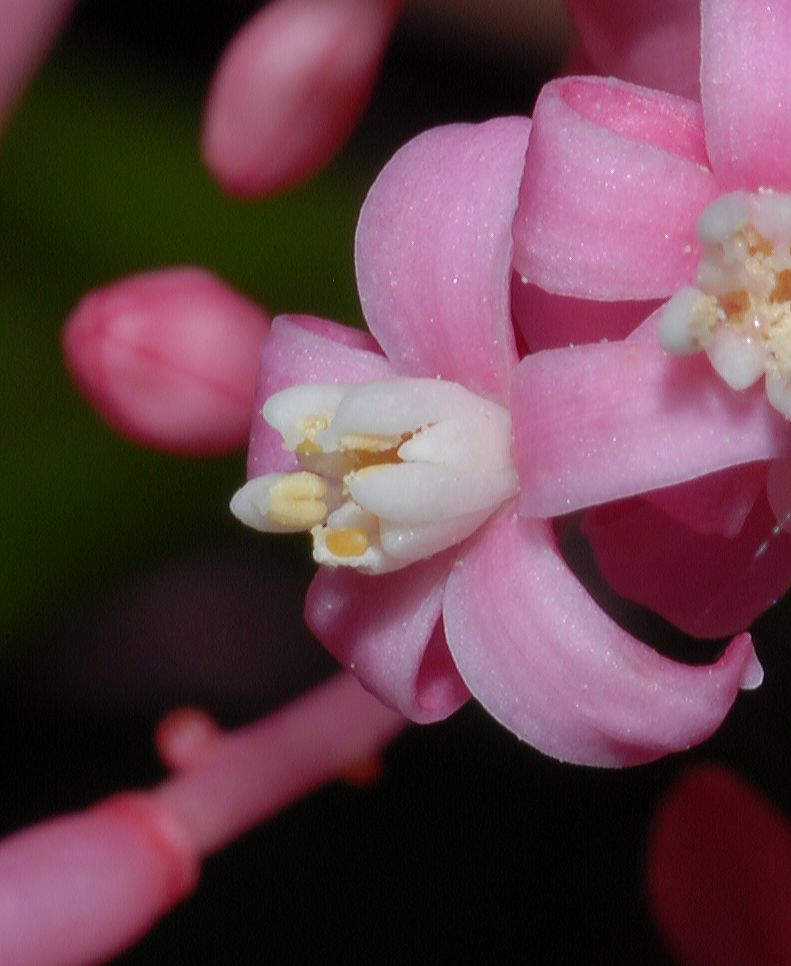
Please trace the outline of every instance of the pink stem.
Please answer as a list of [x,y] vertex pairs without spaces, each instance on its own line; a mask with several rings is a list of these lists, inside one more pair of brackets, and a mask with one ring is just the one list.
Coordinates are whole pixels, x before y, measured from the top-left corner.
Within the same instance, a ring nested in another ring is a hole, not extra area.
[[[0,962],[22,966],[80,966],[103,962],[129,946],[195,887],[201,858],[282,808],[374,756],[405,727],[406,721],[380,704],[349,675],[339,675],[261,722],[227,735],[221,734],[193,744],[193,751],[182,757],[183,770],[151,792],[118,794],[80,813],[58,817],[12,835],[0,844]],[[172,737],[180,738],[175,724]]]
[[352,675],[341,674],[269,717],[213,742],[199,763],[176,774],[157,789],[156,796],[184,820],[202,856],[220,849],[252,826],[267,819],[292,802],[302,798],[318,787],[340,776],[385,747],[408,723],[365,691]]

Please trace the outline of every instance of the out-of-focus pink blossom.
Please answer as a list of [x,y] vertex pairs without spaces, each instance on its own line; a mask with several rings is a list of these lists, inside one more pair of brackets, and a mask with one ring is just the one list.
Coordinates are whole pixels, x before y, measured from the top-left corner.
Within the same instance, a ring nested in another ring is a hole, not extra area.
[[647,886],[653,916],[672,954],[686,966],[730,966],[735,963],[753,966],[777,966],[791,961],[791,829],[785,817],[735,774],[719,766],[705,766],[689,771],[670,792],[656,812],[648,843]]
[[[512,471],[532,464],[531,450],[518,430],[511,447],[510,424],[502,451],[497,444],[502,419],[522,420],[521,370],[511,323],[512,227],[529,128],[527,120],[503,119],[478,126],[453,126],[426,133],[401,150],[380,175],[363,208],[357,233],[356,258],[361,302],[375,340],[327,322],[304,317],[280,318],[263,346],[258,403],[270,422],[254,421],[248,467],[251,479],[234,500],[235,513],[262,530],[313,530],[315,558],[323,564],[308,593],[306,619],[321,641],[377,695],[415,721],[444,718],[467,698],[467,688],[499,721],[536,747],[557,758],[599,765],[621,765],[650,760],[702,740],[717,727],[740,687],[755,687],[762,677],[748,635],[739,635],[715,666],[690,668],[665,659],[627,634],[599,609],[560,556],[548,520],[520,513]],[[546,427],[541,453],[573,447],[573,438]],[[621,428],[615,405],[600,422],[599,449]],[[606,481],[610,469],[605,462],[588,464],[591,477]],[[585,392],[589,404],[600,394]]]
[[194,455],[222,454],[241,446],[249,430],[250,408],[254,396],[258,349],[269,328],[269,318],[259,307],[210,274],[192,267],[151,272],[125,279],[86,295],[68,319],[63,336],[66,363],[76,382],[101,417],[118,432],[136,442],[172,452]]
[[266,5],[245,25],[226,50],[213,81],[208,100],[203,135],[203,152],[207,165],[226,189],[238,195],[258,195],[278,191],[308,178],[331,158],[355,125],[369,97],[402,0],[277,0]]
[[624,80],[693,98],[699,97],[699,64],[700,8],[697,0],[665,0],[661,4],[649,0],[567,0],[577,36],[581,57],[578,67],[584,61],[586,69],[574,71],[612,75]]
[[0,0],[0,21],[3,25],[0,35],[0,122],[5,120],[58,33],[76,0]]
[[[152,791],[117,795],[82,813],[63,816],[12,835],[0,844],[0,960],[15,966],[78,966],[104,961],[129,946],[192,890],[197,880],[201,859],[326,782],[343,778],[362,762],[372,759],[403,729],[405,722],[365,692],[350,675],[340,675],[262,721],[233,733],[216,733],[212,741],[195,744],[176,774]],[[165,727],[171,737],[161,736],[170,758],[179,757],[191,740],[184,732],[194,730],[195,721],[182,716]]]

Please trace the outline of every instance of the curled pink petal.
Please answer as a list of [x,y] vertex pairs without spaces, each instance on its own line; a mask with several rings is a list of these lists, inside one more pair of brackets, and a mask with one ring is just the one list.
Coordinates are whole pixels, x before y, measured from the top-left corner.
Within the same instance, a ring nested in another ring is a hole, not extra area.
[[791,190],[791,171],[787,162],[791,149],[791,129],[786,121],[791,103],[791,80],[782,65],[786,63],[791,42],[791,1],[783,0],[769,4],[761,0],[704,0],[701,6],[702,26],[701,53],[701,94],[705,118],[707,150],[717,179],[725,190],[739,188],[754,191],[763,186],[782,191]]
[[763,491],[737,535],[702,534],[672,519],[646,500],[638,498],[588,512],[583,519],[583,530],[594,551],[598,567],[610,587],[624,597],[644,605],[692,636],[714,638],[729,636],[748,626],[791,587],[791,534],[784,532],[773,534],[774,518]]
[[610,79],[576,77],[553,81],[544,87],[537,101],[514,229],[514,268],[530,281],[553,293],[582,298],[630,300],[665,297],[693,277],[701,251],[693,231],[698,214],[716,197],[719,189],[707,166],[701,108],[691,101]]
[[247,464],[248,478],[276,471],[290,471],[298,468],[299,464],[294,454],[283,450],[282,436],[262,419],[261,410],[265,401],[273,394],[292,385],[315,383],[354,383],[392,377],[393,370],[373,339],[366,333],[329,321],[309,316],[280,316],[273,321],[271,332],[261,347],[259,372],[254,405]]
[[528,119],[504,118],[477,125],[453,125],[426,132],[403,147],[381,172],[362,208],[356,236],[356,263],[361,302],[369,327],[399,372],[413,376],[438,376],[461,383],[474,392],[504,401],[508,390],[508,373],[517,358],[510,319],[511,231],[530,126]]
[[21,4],[18,0],[0,0],[0,21],[4,25],[0,34],[0,123],[5,120],[63,25],[76,0],[27,0]]
[[569,0],[568,4],[578,39],[592,68],[586,72],[613,76],[638,84],[699,100],[700,9],[696,0],[663,0],[662,4],[651,0]]
[[150,795],[132,794],[115,797],[88,811],[57,818],[13,835],[0,844],[0,952],[3,962],[20,966],[65,966],[104,961],[137,940],[156,920],[194,889],[198,874],[198,856],[183,821],[175,810]]
[[446,552],[389,574],[373,577],[342,569],[320,569],[309,590],[306,602],[306,619],[310,628],[334,656],[354,673],[365,687],[387,704],[414,721],[427,722],[443,719],[459,708],[470,697],[451,660],[440,624],[443,589],[452,557]]
[[630,636],[601,611],[562,560],[547,522],[518,517],[512,505],[504,507],[473,539],[447,581],[444,610],[447,639],[460,673],[477,700],[506,727],[538,749],[558,759],[600,766],[625,766],[650,761],[704,740],[719,726],[741,687],[757,687],[762,675],[748,635],[737,636],[715,666],[687,667],[665,659]]
[[550,350],[523,359],[515,371],[512,390],[512,414],[515,440],[513,454],[521,483],[520,511],[529,516],[551,517],[689,480],[734,465],[788,455],[791,445],[787,422],[767,404],[762,385],[740,392],[730,389],[714,372],[705,356],[670,357],[657,345],[635,341]]
[[261,309],[210,274],[192,267],[151,272],[124,279],[85,296],[68,319],[62,336],[66,362],[75,381],[102,418],[119,433],[139,443],[172,452],[194,455],[220,454],[241,447],[249,431],[250,409],[254,394],[259,346],[270,328],[267,316]]
[[690,966],[731,966],[735,963],[770,966],[791,962],[791,932],[788,925],[791,906],[791,831],[787,818],[736,775],[721,767],[710,765],[689,771],[661,803],[654,818],[647,851],[647,885],[653,917],[676,960]]
[[215,75],[208,98],[203,137],[203,155],[208,166],[226,189],[238,195],[252,196],[279,191],[304,180],[329,161],[354,127],[368,100],[402,0],[277,0],[267,4],[242,28],[227,49]]

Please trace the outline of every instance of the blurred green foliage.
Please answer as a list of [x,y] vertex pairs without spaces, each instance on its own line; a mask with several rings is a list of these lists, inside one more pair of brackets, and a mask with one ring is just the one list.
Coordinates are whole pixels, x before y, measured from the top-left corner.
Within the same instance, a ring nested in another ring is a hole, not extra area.
[[308,186],[273,201],[251,204],[225,198],[201,166],[197,146],[203,90],[187,90],[178,78],[152,73],[150,66],[113,63],[81,50],[65,50],[47,66],[6,130],[0,149],[0,346],[4,376],[0,385],[0,444],[2,451],[0,514],[0,633],[5,645],[74,598],[136,565],[202,540],[220,539],[235,528],[226,503],[243,475],[243,457],[216,461],[188,460],[147,452],[113,436],[83,404],[62,369],[58,334],[63,320],[84,291],[120,276],[160,265],[195,263],[218,273],[274,311],[304,311],[359,323],[353,275],[352,242],[356,214],[372,172],[347,156]]

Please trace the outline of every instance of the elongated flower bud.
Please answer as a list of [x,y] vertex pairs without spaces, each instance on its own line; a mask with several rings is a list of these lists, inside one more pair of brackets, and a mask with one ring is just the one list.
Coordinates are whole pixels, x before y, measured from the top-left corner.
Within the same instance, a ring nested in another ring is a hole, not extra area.
[[401,0],[275,0],[250,20],[230,44],[215,76],[208,99],[203,140],[203,155],[209,168],[227,190],[244,197],[276,192],[308,178],[332,157],[356,123],[368,100]]
[[172,452],[194,455],[222,454],[243,445],[248,433],[256,379],[258,348],[268,329],[268,317],[260,308],[205,271],[193,268],[180,268],[141,274],[117,282],[84,297],[67,322],[62,339],[67,365],[81,390],[106,423],[123,435],[139,443]]

